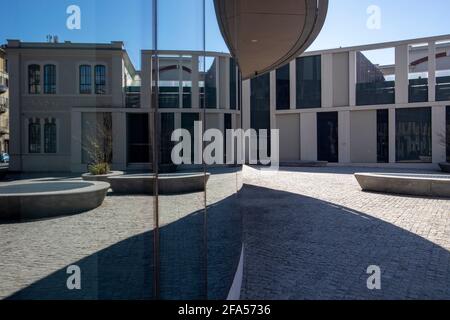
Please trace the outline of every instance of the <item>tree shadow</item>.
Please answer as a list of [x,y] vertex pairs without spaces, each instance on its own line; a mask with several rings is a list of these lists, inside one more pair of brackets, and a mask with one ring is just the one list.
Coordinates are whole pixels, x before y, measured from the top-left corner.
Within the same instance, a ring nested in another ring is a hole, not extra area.
[[[292,193],[247,185],[242,192],[242,197],[246,201],[241,203],[244,217],[245,264],[243,298],[248,299],[288,299],[292,300],[317,299],[450,299],[450,251],[415,234],[361,212],[316,199]],[[381,267],[381,290],[368,290],[367,285],[367,268],[372,265]],[[431,228],[432,221],[428,221],[429,225],[421,228]]]

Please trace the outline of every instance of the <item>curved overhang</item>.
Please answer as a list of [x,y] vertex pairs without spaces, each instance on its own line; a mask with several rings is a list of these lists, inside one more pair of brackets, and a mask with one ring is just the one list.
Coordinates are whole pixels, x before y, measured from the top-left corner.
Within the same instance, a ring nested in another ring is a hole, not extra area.
[[220,29],[231,54],[235,57],[240,68],[244,80],[270,71],[289,62],[304,52],[312,43],[318,35],[324,24],[328,9],[328,0],[215,0],[215,9]]

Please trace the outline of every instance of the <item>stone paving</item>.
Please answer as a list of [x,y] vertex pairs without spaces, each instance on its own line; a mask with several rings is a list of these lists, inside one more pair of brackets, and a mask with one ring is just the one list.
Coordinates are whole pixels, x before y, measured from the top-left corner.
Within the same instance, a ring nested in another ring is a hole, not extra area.
[[[354,171],[371,172],[392,172],[392,170],[339,168],[294,169],[273,174],[263,174],[247,167],[244,172],[246,187],[243,192],[244,236],[246,247],[244,279],[242,298],[248,299],[450,299],[450,200],[390,195],[362,192],[353,176]],[[381,267],[381,290],[367,290],[367,269],[371,264]]]

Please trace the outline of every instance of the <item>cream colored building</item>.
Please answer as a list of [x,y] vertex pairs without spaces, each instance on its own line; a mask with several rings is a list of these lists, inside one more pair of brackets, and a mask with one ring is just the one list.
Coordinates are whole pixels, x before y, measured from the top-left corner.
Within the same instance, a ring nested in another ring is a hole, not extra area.
[[9,96],[8,87],[9,83],[6,54],[4,50],[0,47],[0,152],[9,152]]

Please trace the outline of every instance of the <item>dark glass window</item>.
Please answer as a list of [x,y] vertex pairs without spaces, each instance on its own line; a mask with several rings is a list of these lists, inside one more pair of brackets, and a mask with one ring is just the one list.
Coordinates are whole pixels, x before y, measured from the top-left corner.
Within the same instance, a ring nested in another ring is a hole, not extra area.
[[208,109],[215,109],[217,106],[217,94],[216,73],[216,64],[217,62],[215,58],[214,61],[211,66],[209,70],[206,72],[205,77],[205,89],[206,97],[205,102],[207,110]]
[[285,110],[290,109],[290,68],[289,64],[276,70],[276,104],[277,110]]
[[50,120],[46,120],[45,124],[44,125],[44,152],[47,153],[56,153],[57,151],[57,128],[56,123],[54,119]]
[[321,56],[311,56],[307,57],[297,58],[296,63],[297,64],[296,68],[297,72],[296,78],[297,104],[297,109],[314,108],[321,108]]
[[189,85],[189,87],[183,87],[183,107],[184,109],[188,109],[192,107],[192,89]]
[[338,112],[327,112],[323,113],[317,113],[317,139],[318,161],[326,161],[336,163],[339,161],[338,142]]
[[377,159],[378,163],[389,163],[389,110],[377,110]]
[[163,87],[159,87],[159,108],[179,108],[180,101],[179,96],[179,87],[171,86],[161,86]]
[[37,121],[30,120],[28,130],[29,128],[29,134],[28,132],[29,138],[29,153],[41,153],[41,124],[39,119],[35,120]]
[[227,130],[228,130],[232,129],[232,115],[230,114],[225,114],[224,117],[224,161],[226,164],[227,142]]
[[95,93],[101,95],[106,94],[106,67],[103,65],[96,65],[95,68]]
[[378,66],[370,61],[363,53],[357,51],[356,62],[357,81],[356,88],[356,103],[358,106],[367,105],[394,104],[395,102],[395,81],[388,81],[385,76]]
[[150,163],[150,146],[149,123],[149,119],[148,114],[133,114],[129,113],[127,118],[128,144],[128,163]]
[[431,108],[418,108],[414,109],[396,109],[396,154],[397,162],[424,162],[428,163],[432,161],[432,150],[431,145],[432,141],[431,132]]
[[450,76],[438,76],[436,79],[436,101],[446,101],[450,100]]
[[160,163],[163,164],[172,164],[171,158],[171,154],[174,144],[175,143],[171,141],[171,137],[174,130],[174,113],[161,113],[161,137],[160,152],[161,150]]
[[91,94],[92,92],[92,73],[91,66],[89,65],[81,65],[79,68],[79,78],[80,76],[79,83],[80,89],[80,94]]
[[421,102],[427,102],[428,100],[428,79],[426,78],[419,78],[415,79],[410,79],[409,82],[409,101],[410,103]]
[[28,78],[29,94],[40,94],[41,92],[41,83],[40,76],[41,70],[39,65],[34,64],[29,66],[28,67]]
[[44,93],[47,94],[56,94],[56,66],[54,65],[45,65],[44,68]]
[[446,137],[444,142],[446,145],[446,154],[447,162],[450,162],[450,106],[447,106],[446,109]]
[[[270,76],[268,73],[255,78],[251,79],[251,109],[250,113],[251,119],[251,128],[256,130],[258,138],[260,133],[259,130],[270,130]],[[268,138],[268,150],[270,154],[270,135]],[[259,142],[258,145],[258,157],[259,159]],[[269,136],[271,131],[268,131]]]
[[235,59],[231,58],[230,61],[230,109],[232,110],[236,110],[237,106],[237,65]]
[[194,159],[194,154],[195,150],[194,145],[195,138],[194,131],[194,126],[196,121],[199,121],[199,114],[197,113],[183,113],[181,117],[181,125],[182,129],[184,129],[188,130],[191,136],[191,160],[193,163]]

